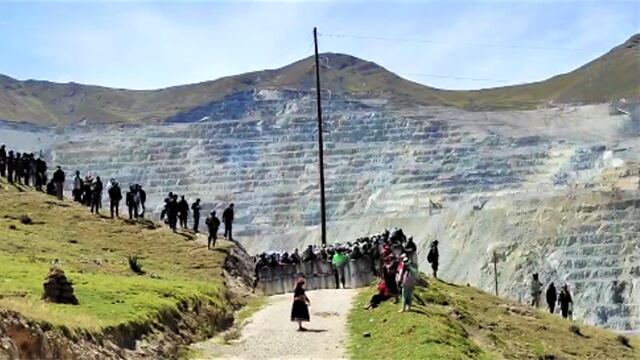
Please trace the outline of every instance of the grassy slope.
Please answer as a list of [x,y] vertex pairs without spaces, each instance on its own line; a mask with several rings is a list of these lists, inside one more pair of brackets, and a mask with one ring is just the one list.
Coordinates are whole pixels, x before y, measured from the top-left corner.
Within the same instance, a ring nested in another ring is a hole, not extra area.
[[[87,119],[94,123],[139,123],[163,121],[172,116],[221,99],[231,93],[259,88],[293,88],[307,90],[315,89],[314,65],[313,56],[278,69],[253,72],[195,84],[171,87],[163,89],[141,91],[109,88],[71,83],[63,84],[41,81],[20,81],[0,75],[0,119],[12,121],[23,121],[46,125],[57,125],[75,123]],[[476,110],[487,109],[532,108],[546,101],[595,103],[618,99],[622,97],[640,98],[640,60],[638,46],[640,35],[636,35],[623,44],[601,57],[574,71],[536,83],[471,91],[452,91],[436,89],[406,80],[374,63],[343,54],[322,54],[330,66],[322,68],[322,87],[336,93],[349,93],[355,96],[381,96],[394,100],[398,105],[413,104],[441,104]]]
[[[176,310],[181,304],[202,301],[221,307],[226,306],[222,270],[226,251],[224,247],[212,252],[196,245],[184,235],[176,235],[165,229],[150,229],[143,225],[120,220],[113,220],[90,214],[87,208],[65,201],[61,202],[51,197],[29,190],[23,192],[0,179],[0,289],[0,306],[18,311],[30,318],[45,321],[55,325],[96,331],[121,324],[145,325],[153,321],[163,313]],[[53,259],[59,259],[67,275],[73,282],[80,306],[49,304],[41,301],[42,284]],[[128,254],[137,254],[147,275],[142,276],[134,275],[129,268],[127,258]],[[24,214],[32,218],[35,224],[24,225],[15,219]]]
[[[374,290],[368,289],[359,295],[349,318],[350,335],[349,350],[354,359],[445,359],[449,360],[478,359],[640,359],[640,340],[631,337],[632,348],[624,347],[613,333],[593,327],[579,325],[582,336],[577,335],[568,328],[573,324],[557,316],[533,310],[525,306],[492,296],[474,288],[458,286],[429,280],[429,287],[416,287],[417,302],[412,313],[398,314],[399,306],[388,301],[373,311],[363,310]],[[372,337],[363,337],[364,332],[369,332]]]

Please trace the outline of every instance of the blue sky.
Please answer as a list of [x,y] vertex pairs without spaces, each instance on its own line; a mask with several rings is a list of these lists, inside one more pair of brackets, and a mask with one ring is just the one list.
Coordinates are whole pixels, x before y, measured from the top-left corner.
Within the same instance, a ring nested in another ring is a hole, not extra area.
[[317,25],[320,33],[350,36],[320,36],[320,51],[343,52],[373,61],[407,78],[432,86],[450,89],[484,88],[540,80],[573,69],[599,56],[640,30],[640,6],[638,1],[615,2],[611,1],[464,2],[460,1],[435,2],[293,1],[272,2],[260,1],[89,2],[81,1],[8,2],[0,0],[0,73],[20,79],[39,79],[63,82],[69,81],[123,88],[146,89],[204,81],[249,71],[282,66],[313,54],[312,27]]

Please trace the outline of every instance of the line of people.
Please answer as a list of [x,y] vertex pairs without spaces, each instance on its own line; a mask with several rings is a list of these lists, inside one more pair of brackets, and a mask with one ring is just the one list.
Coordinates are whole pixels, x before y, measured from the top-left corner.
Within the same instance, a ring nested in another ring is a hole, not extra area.
[[[567,284],[563,285],[559,294],[558,294],[553,282],[551,282],[547,288],[546,295],[546,300],[549,311],[553,314],[556,308],[556,304],[560,305],[560,311],[563,318],[571,318],[573,310],[573,300]],[[532,297],[531,306],[538,308],[540,307],[542,293],[544,288],[542,283],[539,279],[539,274],[532,274],[532,280],[530,288]]]
[[35,187],[39,191],[44,191],[43,187],[47,182],[47,164],[41,155],[37,157],[32,153],[21,153],[11,150],[7,151],[5,143],[0,146],[0,176],[6,177],[9,183]]
[[[190,205],[184,196],[180,196],[180,200],[178,200],[179,195],[170,192],[164,200],[164,206],[161,213],[160,219],[167,224],[175,233],[179,224],[182,230],[188,229],[189,212],[193,218],[193,232],[199,233],[200,213],[202,208],[200,199],[196,199],[196,201]],[[215,209],[205,220],[208,232],[208,249],[214,248],[217,240],[217,235],[221,222],[216,215]],[[225,226],[224,233],[224,238],[233,241],[232,231],[232,227],[234,219],[234,204],[232,203],[223,211],[222,220]]]

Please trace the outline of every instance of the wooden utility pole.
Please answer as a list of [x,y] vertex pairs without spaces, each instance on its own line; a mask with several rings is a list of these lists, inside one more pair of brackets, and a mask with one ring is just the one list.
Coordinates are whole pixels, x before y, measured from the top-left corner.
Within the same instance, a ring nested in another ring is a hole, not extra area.
[[324,170],[323,151],[323,135],[321,101],[321,92],[319,58],[317,36],[317,28],[314,26],[313,33],[314,39],[315,57],[316,79],[317,101],[318,134],[319,148],[319,159],[320,181],[321,211],[321,235],[322,233],[321,243],[326,245],[326,219],[325,196]]
[[497,257],[496,250],[494,250],[493,253],[493,257],[494,275],[495,293],[496,296],[498,296],[498,282],[497,263]]

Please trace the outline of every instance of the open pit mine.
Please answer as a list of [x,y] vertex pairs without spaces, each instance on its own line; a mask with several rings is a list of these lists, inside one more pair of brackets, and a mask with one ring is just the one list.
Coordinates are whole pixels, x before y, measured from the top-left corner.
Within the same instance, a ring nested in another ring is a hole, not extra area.
[[[477,286],[494,293],[494,257],[496,261],[499,294],[528,303],[531,274],[538,272],[543,283],[568,284],[574,296],[574,318],[620,331],[640,332],[640,177],[640,126],[638,48],[639,34],[604,56],[573,72],[535,84],[492,90],[485,94],[504,105],[508,94],[538,94],[543,89],[553,89],[556,101],[539,101],[535,106],[457,106],[434,100],[453,94],[408,82],[368,62],[341,55],[331,55],[331,70],[322,70],[329,89],[323,92],[326,191],[328,242],[344,242],[398,226],[417,241],[420,269],[428,272],[427,251],[430,241],[439,239],[441,278],[452,282]],[[204,214],[235,202],[234,236],[252,253],[278,249],[289,250],[320,242],[320,207],[316,107],[312,63],[303,61],[281,69],[242,75],[213,82],[146,92],[52,83],[6,80],[0,91],[10,102],[0,101],[0,141],[19,151],[42,151],[52,165],[62,165],[70,178],[76,170],[118,180],[123,187],[139,182],[147,191],[149,216],[157,219],[166,193],[173,191],[191,200],[202,199]],[[183,95],[190,91],[204,99],[193,106],[181,105],[196,98]],[[32,103],[47,104],[53,112],[39,115],[46,107],[18,106]],[[612,77],[616,69],[629,74]],[[606,89],[616,95],[600,96]],[[38,115],[44,121],[31,121]]]

